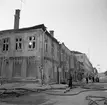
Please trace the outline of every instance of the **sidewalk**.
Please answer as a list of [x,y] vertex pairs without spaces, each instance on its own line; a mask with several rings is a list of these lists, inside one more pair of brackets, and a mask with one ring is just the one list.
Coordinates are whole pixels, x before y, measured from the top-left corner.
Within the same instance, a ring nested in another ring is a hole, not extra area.
[[57,84],[47,85],[43,85],[35,83],[9,83],[1,85],[0,86],[0,90],[5,89],[9,90],[16,89],[20,88],[21,89],[36,90],[38,89],[42,90],[47,89],[63,89],[67,87],[69,85],[64,84],[66,85],[61,84]]
[[82,85],[81,87],[79,82],[79,84],[75,82],[76,83],[72,83],[76,86],[75,88],[71,89],[72,90],[66,93],[64,93],[64,92],[68,86],[67,84],[57,84],[47,85],[43,85],[35,83],[11,83],[0,85],[0,93],[6,90],[10,92],[13,91],[13,90],[19,92],[17,91],[26,90],[34,91],[36,92],[46,90],[46,91],[49,95],[50,94],[56,95],[54,94],[59,95],[68,95],[72,94],[70,95],[77,94],[81,91],[84,91],[92,89],[90,90],[94,89],[92,88],[98,89],[96,88],[101,89],[106,89],[102,87],[104,86],[99,86],[96,84],[91,83]]

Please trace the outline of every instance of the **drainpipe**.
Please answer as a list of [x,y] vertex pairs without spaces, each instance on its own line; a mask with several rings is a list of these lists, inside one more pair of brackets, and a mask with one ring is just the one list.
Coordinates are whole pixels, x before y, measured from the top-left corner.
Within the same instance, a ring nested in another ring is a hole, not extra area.
[[45,30],[42,35],[42,49],[41,54],[42,52],[41,57],[41,83],[43,86],[43,81],[44,77],[43,79],[44,73],[44,37],[46,30]]

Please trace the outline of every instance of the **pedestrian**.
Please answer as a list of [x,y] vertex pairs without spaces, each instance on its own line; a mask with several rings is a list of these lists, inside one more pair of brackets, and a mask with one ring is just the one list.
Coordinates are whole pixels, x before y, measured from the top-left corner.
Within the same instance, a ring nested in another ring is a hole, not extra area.
[[94,75],[92,78],[93,82],[96,81],[94,79]]
[[70,74],[69,81],[69,88],[72,89],[72,76]]
[[86,82],[88,85],[88,77],[86,77]]

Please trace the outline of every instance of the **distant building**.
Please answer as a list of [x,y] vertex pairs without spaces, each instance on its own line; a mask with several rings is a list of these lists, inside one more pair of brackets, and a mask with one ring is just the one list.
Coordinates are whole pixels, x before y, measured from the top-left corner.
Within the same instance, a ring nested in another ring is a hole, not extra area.
[[73,79],[73,81],[77,81],[77,76],[79,69],[79,65],[77,64],[79,64],[77,59],[74,53],[71,51],[71,55],[70,64],[70,71],[72,75]]
[[79,68],[83,71],[85,76],[87,75],[88,76],[92,74],[93,74],[93,67],[91,63],[86,55],[86,54],[76,51],[72,51],[75,55],[79,63]]

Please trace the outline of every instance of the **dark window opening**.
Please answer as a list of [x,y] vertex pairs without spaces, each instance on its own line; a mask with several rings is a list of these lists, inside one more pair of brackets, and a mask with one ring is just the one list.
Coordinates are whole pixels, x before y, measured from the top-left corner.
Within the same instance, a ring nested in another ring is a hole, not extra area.
[[20,38],[20,41],[22,41],[22,38]]
[[18,42],[18,39],[16,39],[16,42]]
[[5,44],[5,39],[4,42]]
[[22,43],[19,43],[19,48],[22,49]]
[[35,48],[35,42],[33,42],[33,48]]
[[17,42],[16,44],[16,51],[17,49]]
[[45,42],[45,51],[48,52],[48,43],[46,39]]
[[31,48],[31,45],[29,45],[29,48]]
[[3,46],[3,51],[5,51],[5,43]]
[[21,50],[22,48],[22,38],[16,38],[16,50]]
[[36,40],[35,36],[31,36],[27,39],[29,39],[29,46],[28,44],[29,49],[34,49],[36,46]]
[[8,49],[8,43],[6,46],[6,52]]
[[32,39],[32,37],[29,37],[30,42]]
[[6,38],[4,39],[3,40],[3,49],[1,50],[5,51],[8,51],[9,49],[9,40],[10,39]]

